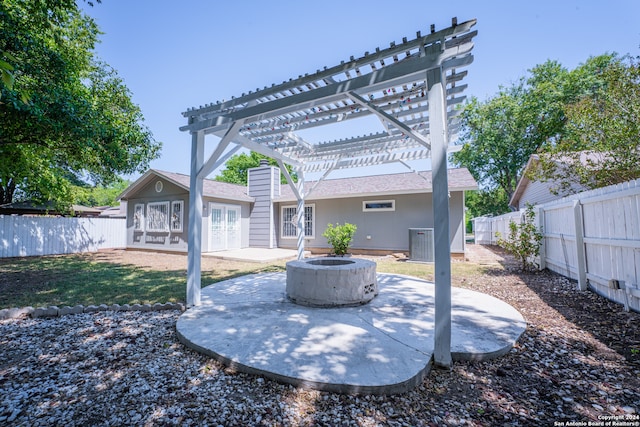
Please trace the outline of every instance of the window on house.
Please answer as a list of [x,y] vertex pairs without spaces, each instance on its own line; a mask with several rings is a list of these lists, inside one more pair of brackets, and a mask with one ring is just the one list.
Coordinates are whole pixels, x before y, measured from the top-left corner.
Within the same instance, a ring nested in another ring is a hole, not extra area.
[[144,214],[145,208],[144,204],[135,204],[134,208],[133,227],[135,231],[143,231],[144,229]]
[[183,209],[184,203],[181,199],[180,201],[173,201],[171,204],[171,231],[176,232],[183,232]]
[[363,201],[363,212],[372,212],[391,211],[395,211],[395,200],[377,200],[375,201]]
[[147,206],[147,231],[152,232],[164,232],[169,231],[169,201],[165,202],[150,202]]
[[[283,206],[281,209],[281,238],[297,238],[297,206]],[[305,205],[305,238],[315,238],[315,229],[314,225],[315,221],[315,205]]]

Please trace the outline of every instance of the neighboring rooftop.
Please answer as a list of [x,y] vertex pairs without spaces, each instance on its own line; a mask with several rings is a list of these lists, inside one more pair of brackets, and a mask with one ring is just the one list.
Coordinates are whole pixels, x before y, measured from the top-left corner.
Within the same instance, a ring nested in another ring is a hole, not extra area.
[[0,205],[0,215],[31,215],[64,216],[87,217],[97,217],[103,212],[98,209],[80,205],[72,205],[71,212],[61,212],[57,210],[52,202],[41,204],[30,201],[24,201],[22,202],[17,202]]

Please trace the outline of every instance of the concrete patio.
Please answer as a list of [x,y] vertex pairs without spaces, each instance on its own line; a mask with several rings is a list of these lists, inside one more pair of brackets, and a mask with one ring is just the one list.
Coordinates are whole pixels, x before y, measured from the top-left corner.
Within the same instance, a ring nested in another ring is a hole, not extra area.
[[[285,295],[285,272],[245,276],[217,283],[202,289],[202,304],[186,311],[179,319],[176,327],[180,341],[189,347],[208,355],[240,371],[258,375],[298,386],[343,393],[393,394],[411,389],[420,383],[430,370],[434,343],[434,284],[411,277],[378,273],[379,296],[366,305],[343,308],[312,308],[292,304]],[[508,352],[526,328],[525,320],[513,307],[493,297],[474,291],[452,288],[452,355],[455,360],[478,360],[496,357]]]

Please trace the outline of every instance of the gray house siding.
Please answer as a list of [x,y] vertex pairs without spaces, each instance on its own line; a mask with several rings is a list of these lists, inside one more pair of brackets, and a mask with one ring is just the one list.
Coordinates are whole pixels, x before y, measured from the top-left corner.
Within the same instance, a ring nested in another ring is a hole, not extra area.
[[274,225],[275,221],[273,198],[280,196],[280,173],[278,168],[267,166],[263,166],[248,170],[248,195],[256,199],[251,212],[251,220],[249,226],[249,246],[253,247],[270,248],[277,247],[277,242]]
[[[397,174],[389,177],[354,178],[323,182],[307,187],[314,189],[306,205],[314,205],[314,234],[307,234],[305,247],[325,253],[330,248],[322,234],[329,223],[351,222],[359,226],[352,246],[355,251],[409,251],[409,228],[433,228],[432,196],[429,192],[430,177],[426,174]],[[252,247],[273,248],[296,248],[295,225],[291,218],[297,205],[292,190],[280,183],[280,170],[274,166],[262,165],[249,170],[249,188],[207,179],[204,184],[202,231],[202,248],[205,252],[227,249]],[[168,172],[150,170],[120,196],[127,203],[127,248],[184,252],[188,251],[189,176]],[[463,190],[473,186],[475,182],[467,171],[452,170],[452,174],[458,187],[450,192],[450,225],[452,253],[464,253],[464,197]],[[211,203],[223,206],[214,206],[228,220],[233,218],[234,207],[240,207],[240,234],[217,221],[215,243],[213,238]],[[383,209],[363,209],[363,202],[392,201],[394,206],[377,206]],[[289,236],[282,236],[282,207],[295,207],[293,211],[286,211]],[[175,210],[181,212],[181,221],[174,219]]]
[[[127,200],[127,248],[182,252],[188,252],[188,227],[189,195],[186,190],[161,177],[156,177],[138,191],[134,197]],[[169,202],[169,210],[173,201],[183,201],[182,224],[182,231],[148,231],[145,223],[141,230],[135,230],[134,224],[136,211],[136,205],[144,205],[144,218],[146,222],[149,203]],[[241,247],[249,247],[249,227],[251,211],[251,204],[228,199],[205,197],[203,201],[202,247],[205,252],[209,249],[210,229],[211,225],[209,207],[210,202],[241,207]],[[156,185],[158,181],[163,182],[161,191],[156,191]]]
[[[329,223],[342,223],[347,222],[355,224],[358,228],[351,247],[356,250],[409,251],[409,228],[433,228],[432,195],[428,193],[389,196],[367,197],[356,197],[345,199],[309,200],[306,205],[315,205],[315,238],[306,240],[306,246],[311,249],[326,249],[331,248],[322,234]],[[464,253],[464,192],[451,192],[450,205],[450,223],[451,249],[452,253]],[[363,212],[363,201],[394,200],[395,204],[395,211],[373,211]],[[280,238],[280,247],[291,248],[296,248],[296,239],[286,239]],[[292,202],[283,202],[278,204],[278,213],[282,207],[296,205]],[[282,229],[278,220],[278,231]]]
[[517,210],[525,208],[527,203],[530,203],[534,205],[548,202],[556,199],[560,197],[551,193],[551,187],[555,184],[550,182],[529,181],[518,202],[518,206],[515,206]]
[[[158,178],[151,181],[136,194],[136,198],[127,200],[127,247],[158,250],[175,251],[187,251],[187,244],[189,200],[189,195],[185,190],[161,178]],[[173,201],[183,201],[182,224],[182,231],[149,231],[146,222],[149,209],[149,203],[165,202],[169,202],[169,210]],[[144,223],[141,230],[136,230],[134,226],[137,205],[144,205]],[[161,191],[157,191],[156,186],[158,182],[162,183]]]

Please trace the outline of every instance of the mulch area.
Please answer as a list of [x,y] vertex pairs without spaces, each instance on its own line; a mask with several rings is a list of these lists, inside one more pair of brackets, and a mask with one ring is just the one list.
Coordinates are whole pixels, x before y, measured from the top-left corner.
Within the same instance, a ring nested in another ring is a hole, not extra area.
[[[159,414],[131,409],[142,425],[201,425],[205,423],[212,425],[430,425],[517,425],[528,426],[597,422],[607,421],[640,423],[640,313],[623,311],[623,307],[593,293],[576,291],[576,283],[550,272],[520,272],[512,258],[495,248],[490,248],[496,258],[484,261],[486,274],[454,280],[457,285],[489,294],[507,302],[520,311],[527,322],[527,330],[509,354],[494,360],[481,362],[455,362],[451,370],[433,370],[421,386],[410,392],[392,396],[349,396],[295,389],[253,376],[235,373],[212,360],[186,349],[175,343],[175,333],[169,330],[163,338],[165,347],[180,349],[180,357],[190,361],[196,374],[187,374],[183,381],[165,390],[164,385],[149,379],[149,387],[157,390],[173,403],[182,401],[178,416],[167,410]],[[0,391],[18,387],[28,369],[23,359],[11,359],[8,350],[13,345],[40,346],[39,338],[22,331],[19,343],[0,338]],[[131,360],[124,356],[118,362],[141,369],[134,358],[144,356],[149,365],[158,366],[163,347],[153,348],[154,341],[139,339],[130,342]],[[131,407],[139,397],[128,386],[125,391],[106,390],[120,403],[109,410],[118,415],[118,406]],[[0,326],[11,333],[36,320],[0,321]],[[0,425],[12,416],[12,408],[4,404],[0,393]],[[42,405],[49,397],[37,394],[29,397],[25,407]],[[145,252],[135,254],[140,263],[149,262],[156,266],[157,254],[145,261]],[[100,315],[88,327],[100,329],[105,321]],[[68,408],[76,414],[81,414],[81,398]],[[81,425],[84,418],[66,413],[72,424]],[[158,315],[151,313],[140,313],[140,322]],[[118,332],[116,321],[106,331]],[[58,378],[38,378],[43,381],[62,381]],[[24,412],[19,412],[13,419],[19,422]],[[124,253],[126,261],[133,262],[128,253]],[[176,258],[166,262],[175,266]],[[84,396],[89,401],[97,396]]]

